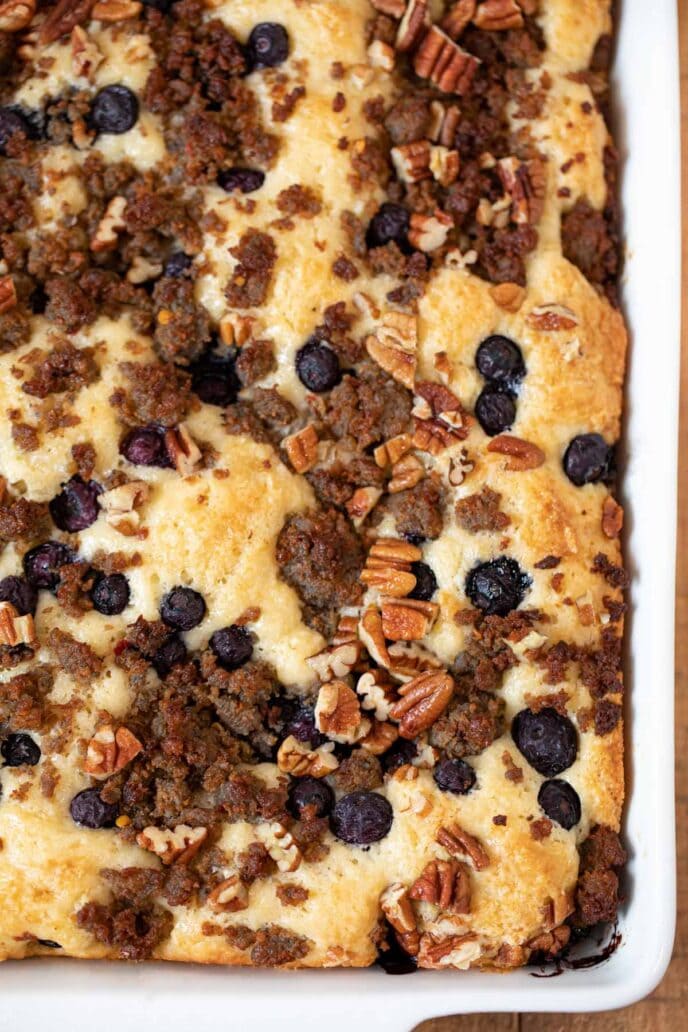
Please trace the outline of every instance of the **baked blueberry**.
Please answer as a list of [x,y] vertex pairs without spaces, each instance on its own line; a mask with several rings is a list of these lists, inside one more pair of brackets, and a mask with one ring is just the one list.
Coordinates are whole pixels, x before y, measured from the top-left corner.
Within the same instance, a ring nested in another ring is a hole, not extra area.
[[469,573],[466,580],[466,593],[475,607],[481,609],[488,615],[504,616],[520,605],[531,582],[530,578],[521,569],[518,563],[511,557],[501,556],[475,566]]
[[200,624],[206,614],[206,606],[202,595],[191,588],[176,585],[163,599],[160,609],[161,618],[167,625],[181,631],[187,631]]
[[25,118],[17,111],[8,107],[0,107],[0,154],[4,154],[7,143],[14,134],[20,132],[24,134],[27,138],[31,136],[31,132],[29,124]]
[[394,743],[380,758],[381,763],[385,772],[390,772],[395,770],[402,766],[410,764],[418,756],[418,749],[414,742],[399,737]]
[[15,575],[10,575],[0,580],[0,602],[8,602],[13,605],[19,615],[35,614],[37,602],[37,592],[35,586],[24,577]]
[[250,34],[247,43],[247,54],[252,67],[258,69],[268,67],[274,67],[282,63],[287,59],[289,52],[289,38],[286,30],[281,24],[270,22],[256,24]]
[[407,209],[395,203],[385,202],[378,210],[369,222],[366,233],[366,244],[369,250],[394,242],[404,250],[408,250],[408,240],[407,236],[410,225],[410,215]]
[[432,569],[425,563],[421,561],[411,563],[411,572],[416,578],[416,584],[413,590],[409,593],[408,597],[416,600],[425,601],[431,600],[438,587],[436,578]]
[[339,382],[341,375],[337,354],[325,340],[318,338],[311,338],[297,351],[295,362],[297,375],[306,388],[315,393],[322,393],[331,389]]
[[301,742],[309,744],[312,748],[316,748],[328,739],[316,728],[314,712],[310,706],[303,704],[296,708],[286,721],[284,732],[286,737],[291,735]]
[[518,713],[512,723],[511,732],[516,746],[533,768],[547,778],[555,777],[574,763],[577,754],[578,740],[576,729],[568,717],[561,714],[552,707],[545,707],[536,713],[529,709],[525,709]]
[[25,733],[14,733],[7,736],[0,747],[0,751],[7,766],[12,767],[37,765],[41,757],[41,750],[39,746],[31,736]]
[[184,644],[181,638],[175,633],[156,651],[152,659],[153,667],[161,678],[165,677],[174,666],[184,662],[187,657],[187,652]]
[[154,426],[145,426],[132,429],[125,437],[120,444],[120,452],[131,464],[164,468],[170,468],[172,464],[165,443],[164,432],[161,428]]
[[444,759],[433,769],[433,777],[439,788],[443,791],[459,795],[464,795],[471,791],[476,782],[476,774],[474,768],[462,759]]
[[135,94],[126,86],[119,84],[104,86],[96,95],[91,106],[90,121],[92,125],[98,132],[110,134],[121,134],[130,130],[137,122],[139,115],[139,103]]
[[478,349],[476,355],[476,364],[479,371],[485,379],[511,387],[515,385],[524,377],[526,372],[525,365],[520,348],[510,339],[501,335],[492,335],[483,340]]
[[73,820],[77,825],[92,829],[108,828],[113,827],[118,815],[118,808],[116,804],[107,803],[101,799],[99,788],[89,788],[78,793],[72,800],[70,806],[70,813]]
[[250,660],[253,652],[253,635],[244,627],[235,624],[219,630],[213,633],[209,641],[210,647],[222,666],[228,670],[235,670]]
[[240,167],[234,167],[229,169],[221,170],[218,174],[216,180],[218,186],[228,193],[239,191],[244,194],[251,193],[259,189],[263,185],[265,178],[265,173],[259,170]]
[[340,798],[334,808],[331,819],[331,828],[334,835],[342,841],[356,845],[367,845],[381,840],[389,833],[393,820],[393,810],[387,799],[378,793],[360,790],[351,793]]
[[55,590],[59,582],[59,567],[70,564],[76,561],[75,553],[65,544],[55,541],[49,541],[35,547],[25,554],[23,561],[23,568],[28,582],[37,589]]
[[241,387],[235,368],[235,357],[233,353],[220,354],[209,350],[190,366],[192,380],[192,388],[202,402],[223,407],[234,403]]
[[548,818],[557,823],[566,830],[573,828],[581,819],[581,805],[579,796],[573,787],[565,781],[560,779],[552,779],[543,783],[538,794],[538,802]]
[[613,449],[599,433],[589,433],[576,436],[571,441],[566,450],[563,460],[564,471],[569,479],[574,485],[579,486],[590,483],[609,480],[613,472],[614,458]]
[[330,787],[323,781],[310,776],[305,776],[295,781],[291,786],[289,792],[289,808],[292,814],[296,819],[300,819],[305,808],[311,808],[315,816],[320,818],[328,816],[334,804],[334,795]]
[[495,436],[510,429],[516,417],[516,404],[512,394],[502,387],[496,384],[489,383],[482,390],[476,402],[475,409],[475,414],[484,432],[490,436]]
[[38,283],[31,292],[28,299],[29,306],[33,314],[44,314],[48,301],[47,294],[42,284]]
[[163,274],[168,277],[175,278],[181,277],[185,272],[189,270],[193,262],[193,260],[191,256],[182,251],[176,251],[171,254],[164,265]]
[[100,574],[96,579],[90,591],[90,597],[96,611],[104,615],[115,615],[121,613],[129,603],[130,593],[129,585],[126,577],[119,572],[109,575]]
[[49,504],[50,514],[55,524],[60,530],[70,533],[76,533],[85,529],[94,523],[98,516],[99,510],[98,496],[102,493],[102,487],[97,482],[92,480],[85,481],[77,474],[64,484],[61,492],[53,498]]

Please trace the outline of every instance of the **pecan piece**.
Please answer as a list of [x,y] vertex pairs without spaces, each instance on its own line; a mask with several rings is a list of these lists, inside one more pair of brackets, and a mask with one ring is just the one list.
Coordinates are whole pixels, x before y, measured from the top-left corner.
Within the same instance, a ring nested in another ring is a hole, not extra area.
[[501,31],[522,28],[524,23],[521,10],[515,0],[484,0],[478,7],[473,19],[474,23],[478,28],[488,31]]
[[12,648],[21,645],[31,647],[38,644],[33,616],[29,614],[20,616],[16,608],[9,602],[0,602],[0,646],[6,646]]
[[14,281],[11,275],[0,276],[0,314],[5,312],[16,306],[17,302],[17,296]]
[[97,253],[112,250],[117,247],[118,235],[126,229],[124,214],[127,204],[126,198],[121,196],[115,196],[109,202],[103,216],[98,224],[94,238],[90,241],[90,249]]
[[284,438],[283,445],[293,469],[298,473],[305,473],[315,465],[318,455],[318,435],[314,425],[309,423],[307,426],[295,433]]
[[526,322],[532,327],[542,332],[552,332],[574,329],[579,323],[578,316],[565,306],[557,303],[548,303],[535,307],[526,318]]
[[315,655],[308,658],[307,662],[316,673],[321,682],[338,679],[345,677],[353,670],[359,660],[361,652],[361,646],[357,639],[331,645]]
[[462,935],[455,935],[439,939],[430,934],[425,934],[421,937],[420,950],[418,956],[419,966],[431,968],[450,967],[465,970],[481,956],[482,950],[475,933],[470,932]]
[[202,459],[202,453],[192,438],[186,425],[182,423],[178,427],[166,430],[164,437],[166,447],[171,460],[176,470],[183,476],[190,476],[200,464]]
[[437,905],[440,909],[457,914],[469,914],[471,897],[469,870],[465,864],[452,859],[447,861],[435,860],[428,863],[419,878],[414,882],[409,891],[409,897],[414,900],[423,901]]
[[384,469],[388,466],[393,466],[412,448],[411,434],[404,433],[389,439],[382,444],[375,448],[373,455],[376,463],[379,467]]
[[367,735],[359,741],[359,745],[374,755],[381,755],[386,752],[392,746],[399,736],[398,731],[396,726],[390,723],[373,720],[371,729]]
[[236,873],[227,878],[215,887],[208,895],[208,902],[212,909],[222,912],[236,912],[248,908],[248,889]]
[[418,250],[428,253],[438,249],[446,243],[449,232],[453,227],[453,219],[440,210],[436,210],[433,215],[413,213],[410,218],[410,227],[408,235],[409,242]]
[[126,536],[134,535],[138,530],[140,523],[140,515],[137,510],[149,497],[151,488],[149,484],[143,481],[130,481],[100,495],[99,500],[100,508],[104,511],[106,522],[120,533]]
[[398,689],[402,698],[391,706],[389,716],[393,719],[399,721],[399,733],[402,738],[412,739],[429,729],[447,707],[454,691],[454,681],[447,672],[423,672]]
[[405,52],[411,50],[422,36],[430,22],[428,7],[428,0],[408,0],[405,11],[399,26],[395,44],[396,49],[401,52]]
[[293,736],[289,736],[281,743],[277,755],[277,766],[281,772],[291,774],[298,778],[307,775],[317,778],[321,778],[329,774],[339,766],[339,762],[333,754],[334,743],[327,743],[313,750]]
[[39,43],[43,45],[53,42],[71,31],[74,26],[82,24],[88,19],[95,0],[58,0],[57,6],[53,7],[41,25],[38,38]]
[[490,286],[489,291],[490,295],[498,306],[508,312],[514,313],[519,310],[526,296],[526,292],[525,288],[515,283],[506,282]]
[[390,311],[382,315],[382,325],[377,328],[374,334],[366,338],[365,345],[369,355],[381,368],[409,389],[413,388],[416,368],[417,334],[417,318],[412,315],[395,311]]
[[399,179],[406,183],[414,183],[431,176],[430,164],[431,148],[429,141],[425,140],[418,140],[391,149],[390,155]]
[[467,832],[457,824],[453,824],[450,828],[440,827],[436,836],[436,841],[445,848],[452,857],[463,856],[469,856],[476,870],[480,871],[488,867],[490,863],[489,856],[478,839]]
[[381,607],[382,621],[382,628],[385,638],[394,641],[415,641],[425,637],[430,630],[439,612],[439,607],[436,603],[406,598],[402,600],[394,599],[385,599]]
[[121,770],[137,756],[143,749],[142,744],[130,730],[123,726],[116,728],[110,723],[106,723],[97,728],[88,744],[84,766],[84,770],[93,777],[104,778]]
[[419,548],[405,541],[392,538],[383,538],[377,540],[371,547],[367,556],[365,565],[360,575],[360,581],[368,587],[377,589],[394,598],[401,598],[409,594],[416,587],[416,577],[411,571],[411,564],[420,560],[422,554]]
[[379,12],[395,19],[401,18],[404,14],[406,5],[404,0],[370,0],[372,7]]
[[95,41],[91,39],[86,31],[79,26],[75,26],[72,30],[70,39],[71,43],[72,69],[75,76],[85,78],[92,82],[96,68],[102,63],[104,56]]
[[421,460],[416,455],[408,454],[392,466],[391,477],[387,484],[387,490],[389,494],[399,493],[415,486],[425,477],[426,470]]
[[624,512],[622,507],[609,495],[603,503],[601,528],[606,537],[613,538],[618,537],[623,527],[624,517]]
[[390,714],[390,709],[395,699],[395,695],[384,671],[378,669],[367,671],[360,676],[356,685],[356,692],[360,696],[363,709],[373,712],[374,717],[379,721],[386,721]]
[[113,23],[133,18],[140,14],[144,5],[138,0],[96,0],[91,13],[93,18],[106,23]]
[[360,527],[370,513],[375,507],[382,495],[382,489],[370,486],[357,488],[351,498],[346,502],[345,507],[350,518],[356,528]]
[[567,925],[561,925],[549,931],[543,931],[527,942],[527,946],[531,951],[542,952],[550,956],[556,955],[568,944],[571,933],[571,928]]
[[509,471],[525,471],[534,469],[542,466],[545,460],[545,454],[539,447],[532,443],[508,434],[503,434],[492,438],[487,447],[488,452],[508,456],[503,468]]
[[161,829],[154,826],[145,827],[137,836],[136,840],[138,845],[156,854],[166,866],[176,862],[183,865],[188,863],[198,851],[207,837],[208,829],[204,827],[192,827],[181,823],[172,829]]
[[442,91],[449,93],[466,94],[469,90],[476,71],[481,62],[458,45],[437,26],[433,25],[422,41],[413,58],[413,69],[419,77],[428,79]]
[[280,823],[275,821],[266,826],[259,826],[259,833],[262,841],[271,857],[275,862],[280,872],[284,873],[296,870],[301,863],[302,855],[290,831]]
[[405,886],[398,881],[389,885],[382,893],[380,897],[380,904],[382,911],[395,933],[402,947],[411,955],[417,954],[419,946],[419,938],[417,927],[416,918]]
[[368,733],[370,729],[370,720],[362,715],[360,701],[355,691],[342,681],[329,681],[321,686],[315,708],[315,718],[316,726],[320,732],[340,743],[353,744]]
[[472,19],[476,10],[477,0],[460,0],[452,4],[440,23],[441,27],[452,39],[457,40]]
[[0,31],[10,33],[19,32],[28,26],[32,20],[36,11],[36,0],[5,0],[0,3]]

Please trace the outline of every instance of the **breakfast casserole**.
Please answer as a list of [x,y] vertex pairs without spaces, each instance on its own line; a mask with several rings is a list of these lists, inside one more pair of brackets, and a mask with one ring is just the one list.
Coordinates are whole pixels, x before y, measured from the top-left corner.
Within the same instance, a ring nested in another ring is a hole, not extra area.
[[626,582],[619,541],[624,514],[613,493],[627,339],[617,295],[620,256],[616,152],[608,130],[611,0],[61,0],[0,0],[0,958],[42,955],[290,967],[513,968],[563,955],[588,928],[615,921],[625,854],[618,836],[623,798],[621,643]]

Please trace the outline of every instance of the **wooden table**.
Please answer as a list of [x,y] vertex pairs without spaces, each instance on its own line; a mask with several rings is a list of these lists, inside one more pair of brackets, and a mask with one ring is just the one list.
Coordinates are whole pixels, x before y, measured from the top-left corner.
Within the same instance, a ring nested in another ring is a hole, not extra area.
[[[678,883],[678,923],[673,958],[667,974],[658,989],[647,999],[625,1010],[592,1015],[546,1015],[538,1014],[482,1015],[438,1018],[418,1026],[415,1032],[677,1032],[688,1020],[688,476],[682,475],[679,482],[679,511],[677,593],[676,704]],[[681,78],[682,96],[684,232],[683,237],[683,295],[688,298],[688,0],[678,0],[680,15]],[[688,465],[688,304],[683,313],[681,388],[681,443],[679,469],[684,474]]]

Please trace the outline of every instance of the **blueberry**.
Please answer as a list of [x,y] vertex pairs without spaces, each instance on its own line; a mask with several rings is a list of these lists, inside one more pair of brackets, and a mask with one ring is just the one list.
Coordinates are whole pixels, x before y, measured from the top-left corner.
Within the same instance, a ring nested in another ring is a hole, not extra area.
[[28,299],[29,305],[33,314],[44,314],[48,300],[47,294],[42,284],[38,283],[31,292]]
[[436,578],[432,569],[424,562],[418,561],[411,564],[411,572],[416,578],[416,584],[413,590],[409,593],[408,597],[416,600],[425,601],[430,601],[435,593],[438,587]]
[[253,648],[253,636],[244,626],[232,625],[214,632],[210,639],[210,647],[223,667],[228,670],[237,669],[251,659]]
[[64,565],[70,564],[76,561],[75,553],[68,546],[56,541],[48,541],[27,552],[23,559],[24,572],[29,583],[37,589],[55,590],[59,582],[59,568]]
[[267,22],[256,25],[250,33],[247,43],[247,52],[251,65],[257,69],[268,67],[274,67],[282,63],[287,59],[289,52],[289,39],[286,29],[278,23]]
[[20,132],[29,137],[31,136],[30,127],[25,117],[15,110],[7,107],[0,107],[0,154],[5,154],[5,147],[9,140],[15,133]]
[[153,426],[135,428],[129,432],[120,444],[120,452],[128,461],[136,465],[151,466],[167,468],[172,465],[165,443],[164,432],[161,428]]
[[128,87],[118,84],[103,87],[96,95],[91,106],[90,120],[94,128],[100,133],[119,134],[127,132],[136,124],[139,116],[139,103],[137,97]]
[[315,749],[326,741],[326,737],[319,732],[316,727],[313,709],[302,703],[289,718],[285,726],[285,737],[290,735],[302,742],[308,744]]
[[409,764],[415,759],[418,754],[417,747],[414,742],[399,737],[394,743],[380,758],[383,768],[387,773],[395,770],[402,766]]
[[479,564],[470,571],[466,580],[466,593],[475,607],[481,609],[488,615],[505,616],[520,605],[531,582],[515,560],[506,556],[501,556],[495,559]]
[[96,788],[89,788],[78,793],[72,800],[70,806],[70,813],[73,820],[77,825],[92,829],[108,828],[113,827],[118,815],[118,805],[103,802],[100,796],[100,790]]
[[524,360],[520,348],[510,339],[501,335],[492,335],[481,342],[476,354],[476,364],[479,371],[485,379],[512,387],[524,377],[526,372]]
[[297,375],[306,388],[315,393],[322,393],[331,389],[339,382],[341,375],[338,358],[335,352],[326,341],[318,338],[310,338],[296,353],[295,363]]
[[104,615],[115,615],[121,613],[129,603],[130,593],[129,585],[126,577],[120,573],[116,573],[109,575],[98,575],[90,591],[90,597],[96,611]]
[[445,759],[436,766],[433,772],[434,779],[439,788],[443,791],[459,795],[464,795],[471,791],[476,782],[476,774],[474,768],[461,759]]
[[216,179],[217,185],[228,193],[239,191],[244,194],[251,193],[259,189],[263,185],[265,178],[265,173],[259,170],[237,167],[219,171]]
[[490,436],[496,436],[511,428],[516,417],[516,404],[513,396],[503,388],[495,384],[488,384],[482,390],[476,402],[475,409],[475,414],[484,432]]
[[331,812],[334,802],[334,794],[328,785],[321,780],[310,776],[305,776],[295,781],[289,791],[289,807],[291,812],[296,819],[300,818],[305,807],[314,808],[315,816],[321,818],[326,816]]
[[41,750],[39,746],[31,736],[25,733],[12,733],[2,743],[0,750],[7,766],[16,767],[24,765],[31,766],[37,765],[41,757]]
[[202,595],[191,588],[180,586],[176,586],[164,597],[160,609],[161,618],[167,625],[181,631],[187,631],[200,624],[206,614],[206,606]]
[[181,277],[185,272],[189,270],[193,262],[193,258],[182,251],[176,251],[171,254],[164,265],[163,274],[168,277],[175,278]]
[[369,223],[366,233],[366,244],[369,249],[380,247],[392,242],[396,243],[405,250],[408,246],[407,236],[410,225],[410,215],[407,209],[397,204],[390,202],[386,202],[378,210]]
[[612,479],[614,463],[613,449],[597,432],[575,436],[571,441],[566,450],[563,460],[564,471],[571,482],[577,486]]
[[573,828],[581,819],[581,804],[578,794],[570,784],[560,779],[552,779],[543,783],[538,794],[538,802],[548,818],[559,824],[566,830]]
[[571,721],[552,707],[545,707],[536,713],[529,709],[525,709],[518,713],[512,722],[511,733],[517,747],[532,767],[545,777],[554,777],[572,765],[577,756],[577,732]]
[[192,377],[192,388],[202,402],[223,407],[235,403],[241,384],[235,370],[234,354],[221,354],[211,351],[206,353],[189,367]]
[[380,951],[375,962],[385,973],[393,976],[413,973],[418,970],[416,958],[408,954],[401,946],[398,941],[395,933],[387,921],[387,948]]
[[0,602],[10,602],[20,615],[35,614],[37,602],[37,592],[35,586],[22,576],[10,575],[0,581]]
[[53,498],[49,504],[50,513],[55,524],[60,530],[70,533],[76,533],[85,529],[94,523],[98,516],[99,510],[98,496],[102,493],[102,487],[94,480],[84,481],[78,474],[65,483],[61,492]]
[[187,652],[184,643],[178,635],[174,634],[157,650],[152,659],[153,667],[161,678],[165,677],[174,666],[184,662],[187,656]]
[[336,803],[331,819],[331,827],[334,835],[346,843],[358,845],[367,845],[381,840],[389,833],[393,820],[393,810],[387,799],[378,793],[360,790],[344,796]]

